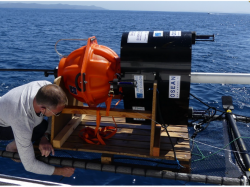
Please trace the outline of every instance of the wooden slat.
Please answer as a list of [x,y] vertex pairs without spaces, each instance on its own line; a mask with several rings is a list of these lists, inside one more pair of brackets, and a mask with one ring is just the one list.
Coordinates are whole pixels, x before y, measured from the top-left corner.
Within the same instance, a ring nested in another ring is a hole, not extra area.
[[[147,129],[151,129],[151,126],[149,125],[141,124],[129,123],[125,123],[125,118],[116,117],[115,120],[115,121],[118,126],[118,127],[125,128],[136,128]],[[171,131],[178,132],[188,132],[187,125],[169,125],[167,129],[170,133]],[[86,117],[82,120],[82,124],[95,125],[96,123],[96,116],[90,115],[86,115]],[[109,126],[113,124],[114,124],[112,117],[110,117],[102,116],[101,121],[101,126]]]
[[107,154],[102,154],[101,159],[101,163],[104,164],[111,164],[113,161],[113,155]]
[[[61,130],[66,124],[66,123],[70,121],[72,117],[72,114],[67,114],[63,115],[57,116],[52,116],[51,127],[51,144],[54,138]],[[64,91],[68,99],[69,92],[65,89],[64,84],[62,78],[63,77],[58,77],[54,80],[54,84],[55,84],[61,87]]]
[[166,129],[170,132],[170,131],[179,132],[184,132],[188,133],[188,129],[186,125],[168,125],[170,126]]
[[[118,125],[117,132],[118,133],[124,133],[136,135],[149,136],[150,136],[150,130],[146,129],[138,129],[126,128],[126,126],[123,126],[123,128]],[[170,137],[181,138],[187,139],[188,138],[188,134],[187,133],[177,132],[169,132]],[[95,128],[95,125],[80,125],[77,127],[77,131],[81,130],[82,128],[87,127]],[[166,137],[168,137],[167,133],[162,131],[161,136]],[[111,124],[107,125],[103,125],[103,123],[101,123],[100,128],[102,127],[109,126],[115,126]]]
[[[110,139],[106,140],[105,141],[106,145],[112,146],[132,148],[138,148],[148,150],[149,148],[149,142],[141,142],[130,140],[129,140]],[[175,144],[174,146],[176,151],[183,152],[183,151],[186,152],[190,151],[189,144],[187,144],[183,143],[185,144]],[[75,136],[71,135],[67,140],[67,142],[74,143],[85,144],[89,144],[87,143],[77,136]],[[167,144],[161,143],[161,150],[167,151],[169,150],[173,150],[171,144]]]
[[[149,125],[133,124],[120,123],[115,120],[116,123],[119,128],[123,128],[138,129],[145,129],[150,130],[151,128],[151,126]],[[84,119],[81,124],[82,125],[90,126],[94,126],[96,125],[96,121],[88,121]],[[110,126],[114,126],[114,123],[110,122],[112,123],[108,122],[105,122],[101,120],[101,124],[100,125],[101,127]]]
[[51,134],[51,142],[53,141],[54,137],[58,136],[57,135],[63,128],[72,118],[72,114],[67,114],[63,115],[57,116],[52,116]]
[[[128,123],[125,123],[125,119],[123,118],[115,118],[115,121],[118,127],[121,128],[138,129],[146,129],[150,130],[151,128],[151,126],[149,125]],[[178,132],[182,132],[179,134],[184,135],[181,133],[183,133],[187,134],[188,132],[187,126],[185,125],[168,125],[170,126],[166,129],[170,132],[175,132],[175,134],[178,134]],[[89,115],[87,115],[82,121],[82,125],[93,126],[97,125],[96,124],[96,120],[95,116]],[[102,117],[100,126],[102,127],[115,125],[114,124],[112,117]],[[167,136],[164,133],[163,131],[163,136]],[[164,131],[164,129],[161,130]]]
[[[54,137],[58,136],[57,135],[63,128],[71,119],[72,118],[72,114],[63,114],[65,115],[56,116],[52,116],[51,134],[51,144],[53,141]],[[54,80],[54,84],[60,86],[65,93],[68,99],[68,105],[83,104],[79,102],[68,92],[68,91],[65,87],[63,79],[63,77],[59,76]]]
[[60,132],[53,140],[53,146],[56,148],[60,148],[63,144],[68,138],[75,129],[78,126],[82,119],[83,115],[79,115],[79,114],[75,116],[74,115],[72,119]]
[[[110,109],[109,114],[110,116],[117,117],[135,118],[139,118],[150,119],[152,116],[151,112],[147,111],[140,111],[140,114],[139,114],[133,110],[114,109],[113,109]],[[83,107],[75,106],[71,107],[71,106],[69,107],[65,107],[62,112],[62,113],[67,114],[73,114],[71,113],[77,114],[81,114],[96,115],[96,108],[88,107]],[[105,116],[106,114],[106,110],[105,108],[101,108],[100,110],[100,114],[101,116]]]
[[157,86],[157,82],[155,79],[153,86],[153,91],[152,106],[152,112],[151,125],[151,129],[150,144],[150,155],[153,156],[154,154],[154,149],[153,151],[154,147],[155,133],[155,127],[156,123],[155,125],[156,115],[156,104],[157,106],[156,102],[157,98],[156,94]]
[[159,156],[160,154],[160,148],[161,132],[161,125],[159,124],[157,124],[155,130],[154,142],[153,149],[153,156]]
[[[179,161],[189,161],[191,159],[191,155],[190,152],[176,152],[176,157],[177,157]],[[171,160],[175,160],[174,153],[173,151],[162,151],[159,157],[165,157],[167,159]]]

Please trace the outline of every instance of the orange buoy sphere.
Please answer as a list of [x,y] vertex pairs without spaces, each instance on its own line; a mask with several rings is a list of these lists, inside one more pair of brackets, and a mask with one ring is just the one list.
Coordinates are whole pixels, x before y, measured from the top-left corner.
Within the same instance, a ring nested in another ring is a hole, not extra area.
[[111,49],[105,46],[99,45],[95,37],[90,37],[88,40],[87,45],[80,48],[74,51],[67,57],[61,58],[58,68],[58,76],[62,76],[66,89],[78,100],[82,102],[87,103],[90,107],[94,107],[101,103],[106,101],[110,90],[110,86],[109,82],[116,78],[117,78],[116,73],[120,73],[120,59],[116,53]]

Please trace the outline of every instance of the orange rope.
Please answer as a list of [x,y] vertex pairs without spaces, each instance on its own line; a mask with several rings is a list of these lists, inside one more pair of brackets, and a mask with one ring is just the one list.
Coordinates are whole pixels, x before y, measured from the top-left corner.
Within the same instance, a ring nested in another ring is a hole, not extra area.
[[[99,128],[100,126],[101,117],[100,112],[100,108],[97,108],[96,115],[96,127],[95,129],[88,127],[83,128],[79,133],[79,137],[85,141],[90,144],[94,144],[99,145],[99,144],[106,145],[103,139],[108,139],[115,135],[117,131],[117,125],[115,121],[114,117],[112,117],[116,127],[108,126],[101,128]],[[107,99],[106,104],[106,116],[109,116],[109,112],[113,95],[112,95]],[[114,108],[119,104],[122,99],[122,98],[115,104]]]

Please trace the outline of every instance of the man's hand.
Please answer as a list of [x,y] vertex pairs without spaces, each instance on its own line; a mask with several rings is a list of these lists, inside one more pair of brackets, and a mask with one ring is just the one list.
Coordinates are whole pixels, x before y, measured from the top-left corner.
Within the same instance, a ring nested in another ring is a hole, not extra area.
[[41,155],[46,157],[49,156],[49,155],[52,151],[52,155],[54,155],[54,149],[50,143],[47,139],[47,138],[43,136],[41,139],[40,143],[39,144],[39,149],[41,153]]
[[74,174],[75,168],[69,167],[55,167],[55,169],[53,175],[60,175],[64,177],[70,177]]

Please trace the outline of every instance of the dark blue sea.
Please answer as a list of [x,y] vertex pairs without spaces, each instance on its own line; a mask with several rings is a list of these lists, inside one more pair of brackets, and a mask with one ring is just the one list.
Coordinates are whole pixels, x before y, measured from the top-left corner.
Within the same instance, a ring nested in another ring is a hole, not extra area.
[[[0,9],[0,68],[13,69],[23,68],[38,69],[53,69],[59,64],[59,57],[55,51],[54,46],[57,40],[65,38],[82,38],[86,39],[92,36],[96,36],[97,40],[100,45],[104,45],[112,49],[119,55],[122,32],[137,31],[194,31],[199,35],[215,35],[215,42],[197,42],[192,47],[192,72],[199,72],[224,73],[228,72],[239,73],[250,73],[250,14],[234,14],[216,13],[212,14],[204,13],[164,12],[132,11],[113,11],[59,10],[25,9]],[[89,170],[77,169],[72,177],[68,178],[63,178],[59,176],[45,176],[33,174],[25,171],[21,163],[16,163],[9,159],[5,158],[0,158],[0,174],[4,174],[41,180],[57,182],[74,185],[185,185],[195,185],[195,183],[154,178],[150,178]],[[206,103],[219,109],[222,109],[221,96],[226,95],[232,96],[235,109],[233,113],[250,116],[250,85],[199,84],[195,84],[191,83],[191,93]],[[20,85],[36,80],[47,80],[53,82],[54,76],[45,77],[42,72],[0,72],[0,97],[11,89]],[[213,122],[204,134],[207,136],[206,142],[214,142],[219,148],[223,146],[217,138],[221,135],[221,126],[220,122]],[[61,54],[67,55],[72,51],[86,44],[85,42],[73,41],[63,41],[56,47]],[[190,106],[196,109],[205,109],[206,107],[190,96]],[[243,123],[239,126],[242,136],[249,136],[249,125]]]

